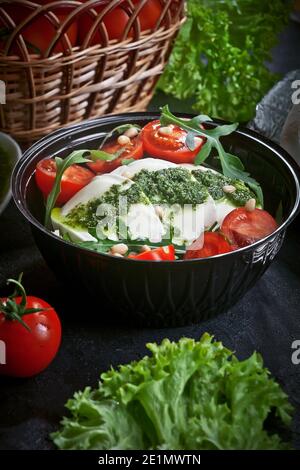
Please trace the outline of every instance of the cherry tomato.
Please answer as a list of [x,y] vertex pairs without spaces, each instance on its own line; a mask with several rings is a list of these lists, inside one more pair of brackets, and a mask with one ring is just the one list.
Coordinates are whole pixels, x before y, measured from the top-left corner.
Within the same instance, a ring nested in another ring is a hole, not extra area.
[[[56,203],[60,205],[65,203],[81,189],[89,183],[95,175],[87,168],[75,164],[71,166],[64,172],[61,183],[61,191]],[[37,165],[35,173],[35,177],[37,185],[45,197],[48,196],[53,187],[56,175],[56,164],[54,159],[45,159],[40,161]]]
[[[160,0],[148,0],[146,4],[142,8],[138,16],[140,23],[141,30],[150,30],[154,29],[161,15],[162,11],[162,6]],[[132,0],[135,5],[141,1],[139,0]]]
[[159,247],[149,251],[145,251],[137,255],[129,255],[128,257],[132,259],[140,260],[155,261],[174,261],[175,259],[175,250],[173,245],[168,245],[170,246]]
[[124,159],[133,159],[137,160],[143,157],[143,147],[142,142],[139,136],[138,137],[132,138],[129,144],[122,146],[116,141],[109,142],[100,149],[110,154],[114,154],[124,148],[124,151],[120,157],[110,162],[99,160],[95,162],[87,164],[91,170],[92,170],[96,173],[108,173],[112,171],[121,165]]
[[[22,29],[21,33],[26,44],[29,54],[44,54],[48,48],[57,31],[51,21],[41,14],[33,20],[26,27]],[[17,26],[32,13],[32,10],[28,8],[20,6],[17,7],[10,5],[4,7]],[[72,47],[76,45],[78,29],[77,22],[74,21],[67,30],[66,33]],[[0,19],[0,27],[3,39],[0,44],[0,49],[5,49],[5,44],[12,31],[11,32]],[[63,52],[67,47],[63,39],[60,39],[51,53],[56,53]],[[69,12],[65,9],[56,9],[54,12],[62,24]],[[19,55],[20,51],[16,42],[9,52],[14,54]]]
[[[17,377],[29,377],[37,374],[46,368],[52,361],[56,355],[60,345],[61,339],[61,324],[56,312],[48,303],[41,299],[31,296],[25,297],[23,295],[13,298],[2,298],[0,306],[0,339],[5,346],[5,364],[0,364],[0,374]],[[8,304],[8,300],[14,303],[20,319],[12,319],[10,315],[12,310]],[[26,309],[35,309],[39,311],[32,313],[26,313]],[[21,305],[25,299],[25,305]]]
[[[203,236],[198,239],[192,246],[191,244],[191,249],[187,250],[184,256],[184,260],[185,259],[205,258],[222,254],[227,253],[233,251],[233,248],[222,235],[216,232],[205,232]],[[202,247],[197,248],[197,244],[201,246],[202,244]]]
[[256,209],[253,211],[248,211],[244,208],[237,208],[228,214],[224,220],[221,229],[222,232],[232,244],[242,247],[250,245],[267,236],[277,229],[278,225],[272,216],[267,211],[260,209]]
[[161,134],[160,131],[161,125],[159,120],[148,123],[141,131],[144,149],[150,156],[167,160],[178,164],[183,163],[194,163],[195,158],[203,144],[204,140],[200,138],[194,151],[192,151],[186,146],[185,141],[187,134],[188,133],[180,128],[180,127],[172,125],[168,126],[173,131],[169,134]]

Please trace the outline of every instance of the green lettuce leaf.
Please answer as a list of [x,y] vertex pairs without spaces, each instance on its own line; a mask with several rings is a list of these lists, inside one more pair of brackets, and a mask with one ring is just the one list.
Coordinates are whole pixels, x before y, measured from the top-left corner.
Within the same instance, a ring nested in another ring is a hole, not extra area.
[[63,418],[60,431],[52,434],[53,442],[61,449],[95,449],[99,450],[160,449],[182,450],[223,449],[283,449],[290,448],[289,444],[282,441],[278,434],[267,431],[265,424],[269,415],[275,415],[282,426],[290,426],[292,408],[285,394],[264,366],[260,354],[254,353],[248,360],[240,361],[219,342],[214,342],[212,336],[205,334],[199,342],[184,337],[177,343],[165,339],[161,345],[153,344],[147,345],[152,355],[102,374],[98,388],[94,390],[87,388],[82,392],[78,392],[66,404],[71,416]]

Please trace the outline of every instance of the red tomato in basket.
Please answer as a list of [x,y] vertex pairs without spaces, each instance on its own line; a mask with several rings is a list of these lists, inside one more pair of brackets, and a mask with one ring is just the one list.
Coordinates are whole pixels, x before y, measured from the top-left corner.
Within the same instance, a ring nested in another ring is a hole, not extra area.
[[[26,44],[29,54],[38,54],[43,55],[47,50],[56,33],[56,29],[49,19],[42,15],[40,15],[33,20],[30,24],[23,29],[21,33]],[[19,7],[18,8],[8,5],[9,6],[4,6],[5,10],[11,17],[17,26],[33,12],[29,8]],[[66,33],[72,47],[76,45],[78,29],[77,22],[73,22],[67,30]],[[0,21],[0,28],[2,31],[2,36],[3,38],[0,44],[0,50],[5,48],[5,44],[12,31],[9,30],[4,24],[4,20]],[[57,53],[62,52],[68,49],[67,45],[65,45],[64,40],[60,39],[51,53]],[[65,20],[68,14],[67,9],[59,9],[59,11],[53,10],[61,23]],[[9,53],[20,55],[20,51],[16,42],[16,40]]]
[[[74,164],[72,165],[64,172],[61,183],[61,191],[56,203],[60,205],[64,204],[80,190],[90,182],[95,175],[88,169],[82,166]],[[45,197],[48,196],[53,187],[56,175],[56,164],[54,159],[45,159],[40,161],[37,165],[35,173],[35,177],[37,185]]]
[[[121,8],[116,7],[111,11],[106,14],[103,18],[103,22],[106,28],[109,40],[115,39],[120,40],[122,37],[125,29],[129,20],[128,14]],[[88,34],[94,23],[94,19],[90,15],[85,14],[79,20],[80,24],[79,33],[79,42],[81,46],[84,43],[85,39]],[[103,42],[102,36],[101,32],[96,30],[88,45],[89,46],[100,44]],[[94,9],[100,14],[104,7],[98,7]],[[128,35],[129,37],[133,36],[131,30]]]
[[125,146],[121,146],[117,141],[114,141],[107,143],[100,149],[110,154],[114,154],[118,152],[122,149],[124,149],[124,151],[120,157],[112,161],[105,161],[99,160],[95,162],[91,163],[87,163],[88,167],[96,173],[108,173],[112,171],[118,167],[122,165],[122,160],[133,159],[137,160],[143,157],[143,147],[142,142],[139,136],[130,140],[130,143]]
[[[148,0],[146,4],[142,8],[139,15],[140,26],[142,31],[146,30],[150,30],[154,29],[161,15],[162,11],[162,5],[160,0]],[[133,0],[133,4],[138,4],[141,0]]]
[[234,249],[228,242],[224,237],[224,236],[219,233],[215,232],[205,232],[203,236],[204,237],[202,241],[203,245],[201,249],[201,247],[193,249],[193,244],[190,249],[187,249],[183,259],[190,259],[205,258],[231,252]]
[[193,151],[188,148],[185,143],[187,132],[179,127],[173,125],[169,126],[172,131],[169,135],[162,135],[160,132],[161,125],[159,120],[157,120],[149,123],[143,128],[141,133],[144,147],[144,151],[153,157],[164,159],[178,164],[183,163],[193,163],[205,140],[200,138],[196,147]]
[[237,245],[238,247],[242,247],[250,245],[264,238],[269,235],[277,229],[278,225],[274,218],[266,211],[258,208],[253,211],[249,211],[242,207],[234,210],[227,215],[224,220],[221,229],[222,232],[231,243]]

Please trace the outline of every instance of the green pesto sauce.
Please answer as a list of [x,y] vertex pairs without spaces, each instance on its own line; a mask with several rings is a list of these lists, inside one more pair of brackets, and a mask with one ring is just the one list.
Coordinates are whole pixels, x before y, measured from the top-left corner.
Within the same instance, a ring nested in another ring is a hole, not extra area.
[[205,202],[208,196],[207,190],[202,183],[192,178],[190,172],[183,168],[170,168],[152,172],[145,170],[141,171],[132,179],[138,184],[149,199],[151,203],[178,204],[182,205],[187,204],[197,205]]
[[[225,197],[235,205],[238,206],[244,206],[249,199],[255,198],[255,194],[247,187],[245,183],[239,180],[235,180],[220,174],[217,174],[209,170],[208,171],[194,170],[192,173],[195,178],[208,189],[209,194],[211,195],[213,199],[217,201]],[[235,187],[236,191],[232,193],[225,193],[222,188],[226,185],[231,185]]]
[[128,209],[131,205],[140,203],[145,204],[149,204],[149,201],[141,189],[138,185],[131,185],[128,189],[124,188],[124,185],[118,185],[114,185],[105,193],[101,197],[93,199],[86,204],[80,204],[73,209],[66,217],[67,224],[73,227],[79,226],[87,228],[95,227],[101,218],[101,217],[96,214],[98,207],[102,204],[108,204],[105,208],[106,213],[106,217],[110,215],[109,206],[112,206],[111,216],[115,214],[113,208],[119,208],[120,197],[126,197],[126,199]]

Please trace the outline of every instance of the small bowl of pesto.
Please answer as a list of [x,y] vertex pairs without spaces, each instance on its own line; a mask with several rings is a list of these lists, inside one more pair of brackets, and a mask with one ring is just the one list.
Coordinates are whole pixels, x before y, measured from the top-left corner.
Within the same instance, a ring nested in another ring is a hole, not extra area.
[[8,135],[0,132],[0,214],[4,211],[11,197],[11,192],[10,185],[11,175],[14,167],[16,163],[21,156],[21,150],[18,144]]
[[19,209],[31,225],[36,242],[44,257],[57,276],[86,298],[92,299],[97,314],[110,315],[112,321],[158,327],[190,324],[205,320],[231,307],[248,291],[267,269],[281,248],[287,227],[300,211],[300,169],[284,150],[252,131],[202,115],[198,116],[174,115],[166,105],[159,113],[135,113],[104,117],[57,131],[33,145],[15,167],[13,181],[13,196]]

